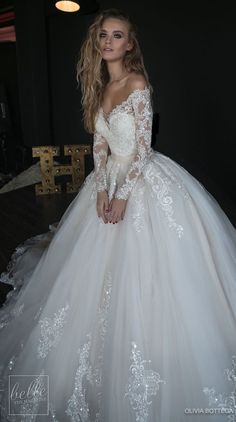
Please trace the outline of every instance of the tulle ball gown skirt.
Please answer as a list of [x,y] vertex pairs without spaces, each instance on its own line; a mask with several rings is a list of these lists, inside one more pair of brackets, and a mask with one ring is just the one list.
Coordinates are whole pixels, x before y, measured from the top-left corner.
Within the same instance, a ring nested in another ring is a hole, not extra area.
[[[169,422],[224,421],[235,420],[236,348],[236,231],[216,201],[199,182],[177,163],[160,153],[155,152],[144,168],[128,200],[124,220],[116,224],[106,224],[97,216],[95,177],[93,170],[87,177],[77,196],[72,202],[57,226],[50,231],[25,242],[14,255],[9,271],[1,276],[10,279],[15,286],[1,310],[0,354],[1,372],[1,421],[114,422]],[[114,157],[108,157],[107,174],[111,187],[115,176],[117,184],[125,171],[126,163],[118,163]]]

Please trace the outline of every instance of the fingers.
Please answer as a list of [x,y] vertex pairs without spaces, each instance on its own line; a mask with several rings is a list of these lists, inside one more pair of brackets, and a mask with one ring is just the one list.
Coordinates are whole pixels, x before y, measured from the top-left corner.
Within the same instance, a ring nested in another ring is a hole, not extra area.
[[115,211],[111,212],[111,213],[109,217],[109,222],[113,223],[113,224],[117,223],[122,219],[121,212],[119,211]]
[[124,219],[124,218],[126,207],[127,202],[122,200],[114,199],[112,203],[109,220],[109,222],[114,223],[116,223]]
[[102,216],[104,223],[107,223],[108,221],[108,200],[104,202],[102,210]]
[[115,224],[124,219],[125,209],[126,209],[126,205],[123,201],[115,200],[112,199],[110,203],[109,202],[108,197],[97,202],[97,213],[99,218],[101,217],[104,223],[111,223]]
[[106,223],[108,222],[107,214],[107,210],[109,207],[109,203],[108,196],[106,192],[98,192],[97,196],[97,200],[96,207],[98,218],[102,218],[103,222]]

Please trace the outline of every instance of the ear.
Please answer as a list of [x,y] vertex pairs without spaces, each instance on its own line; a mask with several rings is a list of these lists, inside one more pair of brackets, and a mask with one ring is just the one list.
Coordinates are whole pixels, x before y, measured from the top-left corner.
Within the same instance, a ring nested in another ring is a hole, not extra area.
[[130,41],[127,46],[126,51],[131,51],[133,48],[133,41]]

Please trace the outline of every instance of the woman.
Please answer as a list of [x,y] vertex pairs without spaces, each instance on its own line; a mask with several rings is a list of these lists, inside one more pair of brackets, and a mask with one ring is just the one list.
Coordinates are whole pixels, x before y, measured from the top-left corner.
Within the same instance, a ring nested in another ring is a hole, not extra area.
[[[116,10],[108,10],[97,16],[82,47],[78,73],[82,88],[85,126],[89,132],[94,133],[94,169],[88,176],[78,194],[65,213],[55,231],[39,237],[14,263],[11,273],[17,284],[23,277],[23,287],[15,290],[2,311],[2,325],[0,355],[2,367],[2,420],[70,421],[139,422],[226,421],[227,416],[234,412],[231,380],[235,374],[235,367],[225,378],[224,370],[231,367],[232,357],[236,350],[236,234],[234,228],[216,201],[195,178],[174,161],[151,148],[152,109],[150,96],[151,90],[134,29],[127,16]],[[42,390],[46,391],[44,376],[48,376],[48,407],[45,412]],[[28,387],[32,374],[36,377],[36,388]]]

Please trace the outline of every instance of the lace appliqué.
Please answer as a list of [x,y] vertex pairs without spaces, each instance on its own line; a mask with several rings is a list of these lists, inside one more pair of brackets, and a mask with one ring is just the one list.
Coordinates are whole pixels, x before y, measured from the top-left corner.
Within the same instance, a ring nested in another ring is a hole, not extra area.
[[94,133],[93,155],[95,171],[96,184],[97,190],[98,192],[107,190],[106,170],[106,166],[108,149],[108,144],[104,137],[97,132]]
[[120,164],[118,163],[117,162],[115,166],[114,164],[109,172],[108,179],[108,183],[109,187],[108,190],[108,194],[109,202],[111,201],[114,195],[117,185],[117,177],[119,173],[120,169]]
[[210,406],[214,405],[218,408],[223,409],[227,409],[228,416],[227,418],[229,422],[236,422],[236,415],[235,411],[236,407],[236,357],[234,354],[232,357],[232,368],[231,370],[227,368],[224,372],[228,380],[228,381],[232,381],[233,385],[233,389],[228,395],[225,393],[216,393],[215,389],[206,387],[203,390],[204,394],[208,395],[209,405]]
[[130,372],[131,372],[126,388],[125,394],[129,399],[132,408],[135,412],[136,419],[135,417],[136,422],[146,422],[148,417],[148,409],[152,403],[149,397],[156,395],[159,388],[159,383],[167,383],[161,379],[159,374],[151,369],[146,369],[144,365],[152,363],[150,360],[142,360],[141,353],[137,348],[136,342],[132,342],[132,347],[130,360],[131,360]]
[[110,120],[113,115],[118,113],[121,111],[127,113],[131,113],[133,109],[132,104],[130,101],[131,100],[132,92],[131,95],[127,96],[129,97],[123,101],[119,104],[116,105],[109,113],[105,113],[103,109],[101,108],[102,113],[105,121],[107,124],[108,126]]
[[93,369],[90,362],[91,340],[92,336],[91,333],[87,334],[88,340],[78,351],[79,355],[79,363],[75,377],[74,390],[72,395],[68,401],[68,407],[66,411],[67,415],[71,416],[72,422],[79,422],[77,421],[85,422],[90,420],[89,406],[86,397],[86,387],[83,388],[83,383],[87,380],[95,389],[97,396],[97,408],[95,418],[95,422],[101,421],[101,415],[100,411],[101,405],[101,393],[100,389],[102,380],[103,353],[105,337],[107,330],[107,316],[111,297],[112,279],[110,272],[107,272],[104,279],[104,286],[100,305],[98,309],[98,328],[97,339],[98,343],[96,348],[99,352],[96,363]]
[[185,199],[189,199],[190,197],[189,193],[188,192],[185,187],[183,182],[177,178],[175,174],[167,167],[166,162],[166,161],[171,162],[171,160],[168,156],[163,159],[162,155],[158,153],[158,155],[155,160],[155,154],[153,160],[155,162],[160,166],[160,165],[163,166],[164,171],[170,178],[173,183],[179,188]]
[[86,403],[85,391],[83,388],[83,379],[85,378],[91,383],[93,382],[92,375],[92,369],[89,363],[89,355],[91,344],[91,337],[89,333],[88,338],[88,342],[83,345],[78,351],[79,355],[79,365],[75,375],[74,390],[72,395],[68,401],[68,406],[66,410],[66,414],[71,417],[71,422],[79,422],[77,421],[85,422],[89,420],[89,408],[87,402]]
[[39,320],[41,335],[38,346],[37,353],[38,358],[45,358],[51,350],[51,349],[57,345],[59,341],[62,334],[63,328],[65,324],[68,309],[69,309],[68,303],[66,306],[61,308],[57,313],[54,313],[54,318],[46,317]]
[[111,298],[112,284],[112,278],[110,272],[107,272],[104,281],[103,293],[98,311],[98,331],[99,335],[97,337],[98,345],[97,343],[97,348],[99,351],[97,367],[94,370],[94,378],[96,385],[101,386],[102,376],[103,354],[105,338],[107,331],[107,326],[108,322],[107,320],[110,303]]
[[132,223],[135,228],[136,232],[141,232],[143,230],[144,226],[144,217],[146,209],[145,205],[144,204],[144,197],[145,187],[143,183],[142,186],[138,186],[133,192],[132,197],[132,204],[131,213]]
[[162,175],[161,170],[159,172],[151,162],[145,169],[145,177],[151,185],[152,189],[152,196],[157,199],[157,203],[161,208],[164,212],[167,218],[169,227],[175,229],[179,238],[181,238],[184,230],[182,225],[178,224],[175,220],[173,216],[174,214],[174,210],[172,205],[173,201],[173,197],[169,195],[170,191],[171,180],[166,177]]
[[150,92],[148,88],[143,90],[138,89],[133,91],[130,96],[130,100],[132,100],[134,115],[135,120],[137,152],[133,159],[129,170],[127,174],[124,182],[118,189],[115,195],[116,198],[121,199],[128,199],[129,195],[135,184],[139,175],[141,174],[143,168],[148,161],[152,150],[151,147],[152,121],[152,110],[150,98]]
[[[24,286],[24,278],[18,278],[17,274],[15,273],[15,269],[19,261],[24,253],[38,243],[42,237],[42,234],[41,234],[31,237],[16,247],[7,266],[6,272],[2,272],[0,275],[0,282],[12,285],[14,287],[7,294],[5,301],[0,309],[0,330],[9,324],[12,319],[20,317],[24,310],[24,303],[18,304],[17,300],[19,295],[19,293]],[[52,225],[49,225],[49,230],[52,237],[53,235],[54,229]],[[14,303],[17,306],[13,306]]]

